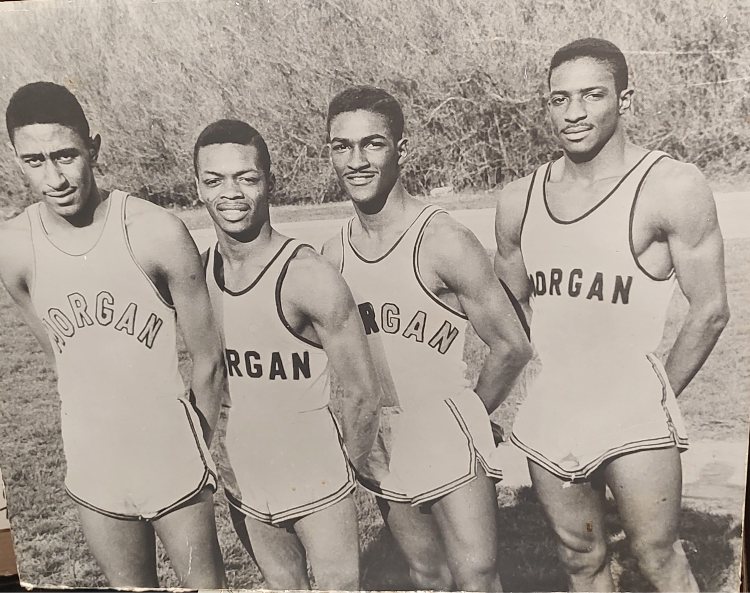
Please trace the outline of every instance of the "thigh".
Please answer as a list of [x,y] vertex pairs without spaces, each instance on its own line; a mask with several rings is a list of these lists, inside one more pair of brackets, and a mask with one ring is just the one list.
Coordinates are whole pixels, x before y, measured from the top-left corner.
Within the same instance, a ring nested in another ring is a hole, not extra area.
[[414,506],[404,503],[388,501],[378,498],[378,504],[388,527],[412,570],[429,573],[438,572],[441,567],[447,565],[443,542],[438,525],[433,515],[430,507],[426,505]]
[[359,590],[359,543],[357,517],[353,495],[349,495],[341,501],[329,507],[301,518],[295,524],[295,530],[305,548],[307,559],[314,575],[317,588],[331,590]]
[[144,521],[132,520],[122,520],[109,517],[76,503],[84,535],[91,551],[112,587],[140,587],[151,588],[158,587],[156,567],[155,536],[151,525]]
[[201,492],[184,505],[153,521],[154,529],[162,542],[172,565],[180,581],[182,586],[193,588],[221,588],[225,586],[225,580],[223,562],[217,536],[212,491],[205,487]]
[[494,484],[485,474],[481,467],[477,467],[477,478],[462,487],[448,494],[433,504],[432,511],[440,530],[451,569],[462,558],[467,558],[485,565],[495,565],[497,553],[497,499]]
[[529,459],[528,465],[533,487],[549,521],[560,542],[564,547],[577,551],[588,550],[594,543],[607,544],[604,524],[604,481],[597,475],[591,481],[572,483],[561,479]]
[[634,543],[671,543],[676,540],[681,509],[682,471],[679,451],[674,447],[670,448],[636,452],[619,457],[611,461],[604,470],[604,476],[617,504],[625,531]]
[[[248,541],[243,543],[255,560],[269,589],[310,589],[307,571],[307,564],[305,550],[292,525],[286,524],[277,526],[266,523],[245,515],[237,513],[236,517],[243,516],[242,522],[236,520],[236,526],[243,527]],[[243,540],[243,535],[238,528],[238,533]]]

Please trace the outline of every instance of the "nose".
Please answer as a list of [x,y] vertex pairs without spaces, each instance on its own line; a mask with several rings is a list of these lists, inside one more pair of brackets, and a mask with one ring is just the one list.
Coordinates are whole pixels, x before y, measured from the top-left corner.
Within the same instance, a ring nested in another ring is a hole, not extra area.
[[360,146],[356,145],[351,149],[348,165],[349,168],[355,170],[363,169],[369,166],[369,162],[367,158],[365,153]]
[[44,167],[45,167],[44,174],[44,181],[47,186],[54,190],[59,190],[64,188],[67,184],[67,180],[58,165],[50,159],[45,162]]
[[575,123],[585,118],[587,114],[586,115],[585,105],[582,99],[577,97],[572,97],[567,106],[565,113],[565,120],[570,123]]
[[221,193],[221,197],[228,199],[237,199],[242,197],[243,195],[241,190],[239,184],[236,179],[229,178],[222,184]]

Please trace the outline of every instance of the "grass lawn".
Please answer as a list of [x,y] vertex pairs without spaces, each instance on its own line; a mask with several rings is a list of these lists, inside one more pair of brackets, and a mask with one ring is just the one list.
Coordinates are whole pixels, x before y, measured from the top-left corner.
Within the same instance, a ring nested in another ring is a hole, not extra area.
[[[36,584],[96,587],[106,585],[84,542],[74,506],[63,490],[64,464],[59,429],[59,405],[53,377],[29,331],[22,324],[5,291],[0,292],[0,450],[3,474],[8,487],[8,503],[22,578]],[[750,337],[750,257],[750,240],[730,241],[727,251],[727,279],[733,316],[713,354],[680,400],[692,439],[747,439],[750,368],[747,345]],[[566,582],[555,553],[552,535],[530,488],[513,489],[498,487],[500,568],[507,591],[565,590]],[[739,565],[740,527],[730,516],[687,510],[683,512],[681,535],[701,590],[720,590],[727,587]],[[405,566],[380,518],[371,496],[358,490],[364,589],[409,589]],[[223,494],[216,497],[220,541],[231,588],[262,586],[258,570],[233,533]],[[638,573],[614,511],[610,506],[607,520],[615,577],[624,590],[647,590],[649,586]],[[677,294],[670,307],[663,349],[672,343],[686,306],[683,296]],[[468,342],[465,356],[474,377],[485,355],[485,348],[474,335]],[[522,394],[522,382],[497,413],[497,419],[508,429]],[[162,583],[176,587],[177,582],[160,549]]]

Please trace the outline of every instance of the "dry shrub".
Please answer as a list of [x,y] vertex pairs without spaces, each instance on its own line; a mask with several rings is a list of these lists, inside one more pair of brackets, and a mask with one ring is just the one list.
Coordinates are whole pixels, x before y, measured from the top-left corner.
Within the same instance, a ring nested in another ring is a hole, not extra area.
[[[557,47],[577,37],[593,35],[609,38],[625,50],[638,96],[629,124],[632,140],[720,173],[735,173],[747,167],[750,139],[748,81],[725,82],[747,76],[750,53],[748,46],[748,4],[697,0],[635,0],[631,2],[563,0],[471,0],[370,0],[354,3],[335,0],[169,2],[76,1],[0,4],[0,102],[4,105],[17,86],[42,78],[67,84],[82,100],[94,128],[105,138],[100,169],[105,185],[126,188],[163,204],[190,205],[195,201],[191,167],[192,143],[203,126],[220,117],[240,117],[261,129],[270,144],[278,185],[276,202],[322,202],[341,198],[327,159],[324,122],[328,99],[349,84],[372,83],[392,91],[404,105],[412,155],[403,171],[409,190],[420,193],[448,184],[457,189],[492,187],[525,174],[556,153],[546,122],[544,104],[547,61]],[[0,161],[0,175],[7,180],[0,207],[19,208],[29,199],[8,155]]]

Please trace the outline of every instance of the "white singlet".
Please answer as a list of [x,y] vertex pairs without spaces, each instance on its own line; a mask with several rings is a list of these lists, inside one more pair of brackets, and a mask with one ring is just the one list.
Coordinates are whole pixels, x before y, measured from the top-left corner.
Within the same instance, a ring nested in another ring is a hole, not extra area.
[[441,497],[475,478],[477,461],[481,463],[487,475],[500,479],[501,469],[490,466],[490,456],[495,449],[487,412],[480,399],[468,386],[463,358],[467,316],[444,303],[426,287],[419,273],[419,252],[425,228],[435,216],[448,216],[444,211],[434,206],[426,206],[390,249],[378,259],[370,260],[361,255],[351,243],[351,220],[342,229],[342,248],[341,271],[356,300],[384,394],[379,435],[369,460],[370,476],[360,476],[361,483],[374,493],[386,499],[418,505]]
[[109,516],[124,519],[153,519],[167,513],[197,494],[206,485],[216,488],[215,469],[202,436],[199,420],[179,373],[176,340],[176,316],[174,308],[165,302],[132,254],[125,224],[126,193],[115,190],[108,197],[106,217],[98,241],[83,254],[69,254],[56,247],[44,229],[39,202],[27,208],[34,254],[34,269],[30,300],[47,331],[55,354],[62,416],[62,434],[67,465],[66,487],[69,495],[80,504]]
[[529,383],[527,396],[517,415],[511,439],[528,456],[554,474],[568,480],[585,479],[606,460],[628,452],[674,446],[688,447],[684,425],[662,363],[653,353],[662,338],[666,314],[675,284],[673,272],[666,278],[654,278],[639,263],[633,252],[632,221],[640,189],[650,169],[667,155],[650,151],[621,179],[614,189],[589,211],[570,222],[557,219],[550,210],[545,191],[552,163],[543,166],[532,176],[521,234],[521,248],[532,291],[530,303],[532,309],[531,338],[543,365],[539,374]]
[[230,466],[221,468],[229,504],[249,516],[267,523],[276,524],[307,515],[337,503],[351,493],[355,486],[355,478],[346,456],[338,426],[329,408],[330,390],[328,359],[321,346],[295,333],[285,318],[281,306],[281,290],[290,262],[301,249],[312,248],[289,238],[251,284],[240,291],[230,291],[224,284],[223,259],[217,247],[209,249],[206,265],[207,283],[216,315],[223,328],[231,405],[225,443]]

